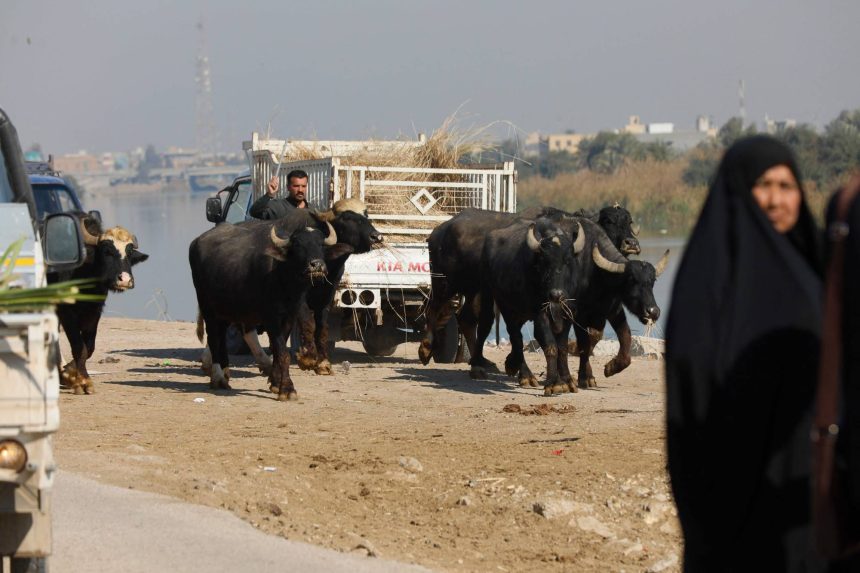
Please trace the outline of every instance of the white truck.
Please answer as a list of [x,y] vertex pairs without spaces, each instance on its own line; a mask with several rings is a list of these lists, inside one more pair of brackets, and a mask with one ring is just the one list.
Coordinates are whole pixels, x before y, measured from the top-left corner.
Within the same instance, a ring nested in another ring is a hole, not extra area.
[[[368,354],[380,356],[390,355],[399,343],[419,340],[423,334],[425,306],[430,294],[431,272],[426,239],[435,226],[469,207],[514,213],[516,209],[516,172],[513,162],[487,165],[466,165],[456,168],[430,168],[395,165],[391,158],[402,158],[428,143],[422,136],[416,141],[307,141],[264,139],[254,132],[251,139],[242,143],[250,164],[250,174],[238,179],[227,196],[214,207],[221,208],[220,220],[235,221],[244,219],[251,203],[264,194],[268,180],[277,173],[281,190],[287,189],[287,174],[299,168],[309,175],[306,199],[312,208],[326,210],[338,199],[354,197],[364,201],[375,227],[386,237],[383,248],[349,258],[330,313],[330,343],[340,340],[360,340]],[[458,331],[453,317],[436,362],[453,362],[458,352]],[[282,157],[317,156],[313,159],[281,162]]]
[[[51,548],[51,491],[56,467],[52,453],[51,436],[59,428],[58,321],[53,308],[31,309],[26,312],[4,311],[0,305],[0,555],[14,573],[45,571]],[[34,288],[46,286],[46,271],[72,269],[84,262],[85,250],[77,220],[68,213],[53,214],[39,222],[31,187],[26,174],[22,154],[15,130],[5,113],[0,109],[0,253],[17,241],[24,241],[14,258],[0,263],[0,275],[12,271],[5,286],[9,288]]]

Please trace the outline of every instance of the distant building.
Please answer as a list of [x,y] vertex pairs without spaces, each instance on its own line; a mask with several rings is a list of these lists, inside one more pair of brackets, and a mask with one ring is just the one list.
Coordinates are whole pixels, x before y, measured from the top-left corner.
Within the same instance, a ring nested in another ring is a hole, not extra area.
[[772,135],[781,133],[789,129],[794,128],[798,125],[795,119],[772,120],[765,114],[765,130],[767,133]]
[[715,138],[717,133],[716,128],[711,127],[711,122],[708,117],[701,115],[696,118],[695,128],[688,130],[676,130],[674,124],[667,122],[643,124],[638,116],[629,116],[628,124],[619,130],[622,133],[630,133],[639,141],[643,143],[654,143],[659,142],[668,144],[675,151],[684,152],[690,150],[706,140]]
[[54,164],[54,168],[60,172],[72,174],[99,173],[112,170],[112,166],[106,169],[101,156],[87,153],[84,150],[74,154],[58,155],[53,158]]
[[546,143],[546,148],[547,152],[556,152],[561,151],[573,154],[577,154],[579,143],[589,135],[586,134],[566,133],[564,134],[550,134],[545,137]]
[[620,131],[622,133],[629,133],[635,135],[640,135],[646,133],[646,126],[641,121],[640,117],[637,115],[630,115],[627,123]]

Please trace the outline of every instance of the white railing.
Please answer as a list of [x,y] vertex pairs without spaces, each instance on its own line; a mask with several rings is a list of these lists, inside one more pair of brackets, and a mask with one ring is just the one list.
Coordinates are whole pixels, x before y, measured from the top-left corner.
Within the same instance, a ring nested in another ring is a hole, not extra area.
[[[376,226],[383,234],[416,236],[429,234],[435,226],[469,207],[504,212],[516,212],[516,173],[513,162],[475,168],[437,169],[433,168],[350,165],[348,157],[325,157],[325,158],[285,162],[280,167],[279,175],[281,194],[285,193],[288,173],[296,169],[304,170],[309,176],[307,201],[315,209],[327,209],[333,202],[343,198],[356,197],[366,203],[370,219],[379,222]],[[284,140],[263,140],[256,133],[243,145],[251,158],[252,181],[255,199],[263,195],[268,181],[278,170],[278,160],[291,145],[300,144],[305,151],[313,144],[331,150],[383,148],[394,150],[405,145],[422,145],[422,142],[288,142]]]

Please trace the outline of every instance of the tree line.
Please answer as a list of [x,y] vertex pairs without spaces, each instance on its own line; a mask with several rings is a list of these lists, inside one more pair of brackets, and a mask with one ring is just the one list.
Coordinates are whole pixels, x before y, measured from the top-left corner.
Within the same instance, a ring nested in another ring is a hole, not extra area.
[[[720,127],[715,138],[710,138],[689,151],[679,152],[666,143],[642,143],[629,133],[602,132],[581,141],[575,154],[552,150],[540,157],[517,163],[520,176],[519,203],[522,209],[537,204],[549,204],[568,209],[596,209],[605,204],[616,201],[628,207],[647,230],[675,233],[686,233],[694,222],[706,194],[707,188],[725,149],[739,138],[757,133],[756,125],[745,126],[740,118],[733,117]],[[787,127],[772,135],[791,147],[795,152],[813,211],[821,218],[827,197],[852,172],[860,167],[860,109],[842,112],[820,131],[808,124]],[[515,141],[505,141],[500,145],[491,161],[509,160],[518,156],[518,147]]]

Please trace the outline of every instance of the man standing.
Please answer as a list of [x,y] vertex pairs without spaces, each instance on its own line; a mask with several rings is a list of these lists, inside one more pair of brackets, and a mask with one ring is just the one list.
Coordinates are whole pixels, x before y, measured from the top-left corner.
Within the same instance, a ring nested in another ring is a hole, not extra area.
[[[288,193],[286,198],[277,198],[279,186],[279,180],[274,175],[267,184],[267,192],[250,207],[249,214],[253,217],[266,220],[278,219],[285,216],[294,209],[308,209],[306,198],[308,183],[308,174],[302,170],[292,170],[287,177],[288,184],[287,188]],[[295,361],[300,347],[300,335],[298,321],[293,326],[293,330],[290,337],[290,352],[291,360]]]
[[284,198],[277,198],[279,187],[279,178],[272,176],[267,185],[267,192],[251,206],[249,213],[252,217],[263,219],[276,219],[284,216],[295,208],[304,209],[308,207],[306,200],[308,181],[308,174],[302,170],[292,170],[287,177],[288,183],[287,187],[288,195]]

